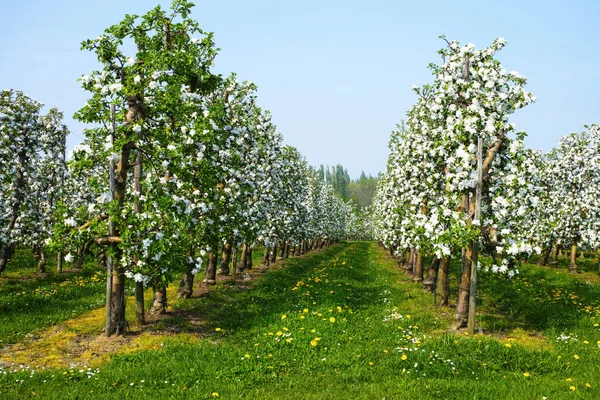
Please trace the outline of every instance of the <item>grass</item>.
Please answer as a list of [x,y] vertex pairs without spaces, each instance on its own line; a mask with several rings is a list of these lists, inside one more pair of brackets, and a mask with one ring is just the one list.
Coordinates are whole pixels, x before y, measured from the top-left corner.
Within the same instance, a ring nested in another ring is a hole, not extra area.
[[34,273],[36,264],[30,253],[24,249],[18,249],[7,269],[0,279],[0,314],[3,318],[0,327],[0,348],[23,339],[28,334],[40,328],[48,327],[79,315],[85,312],[102,306],[104,299],[104,275],[96,273],[92,264],[86,264],[82,271],[70,271],[59,274],[54,272],[55,264],[52,264],[53,258],[49,260],[48,271],[45,275],[39,276]]
[[[209,296],[174,302],[173,306],[203,316],[209,334],[199,340],[180,339],[176,334],[142,351],[118,353],[100,367],[40,370],[34,371],[26,367],[0,371],[0,397],[11,399],[38,396],[45,398],[186,398],[301,399],[377,398],[425,399],[465,399],[598,398],[600,369],[598,314],[599,287],[557,270],[524,266],[518,278],[511,280],[491,274],[481,274],[481,323],[486,334],[472,337],[447,332],[454,312],[451,308],[435,308],[432,297],[395,266],[395,262],[373,243],[345,243],[307,257],[287,260],[285,268],[275,268],[256,281],[252,289],[239,283],[214,287]],[[172,321],[185,332],[194,330],[184,319]]]

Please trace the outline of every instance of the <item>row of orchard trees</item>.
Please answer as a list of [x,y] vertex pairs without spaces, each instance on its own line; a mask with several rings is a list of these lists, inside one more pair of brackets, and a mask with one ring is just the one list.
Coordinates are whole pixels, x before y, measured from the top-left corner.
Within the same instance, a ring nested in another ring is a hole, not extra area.
[[46,262],[45,247],[50,236],[54,221],[52,211],[65,193],[62,184],[66,175],[65,158],[65,146],[68,130],[62,123],[62,114],[54,107],[46,114],[42,113],[43,104],[28,97],[18,90],[4,90],[0,94],[0,181],[0,274],[4,271],[17,246],[22,245],[32,247],[39,258],[38,270],[44,273]]
[[[166,305],[166,288],[175,273],[182,272],[179,295],[188,298],[192,293],[195,275],[202,269],[206,271],[204,281],[209,284],[216,283],[218,255],[221,254],[220,273],[229,274],[231,262],[239,272],[251,266],[252,250],[256,245],[265,247],[264,263],[275,260],[277,255],[298,254],[333,243],[345,237],[347,205],[335,195],[332,187],[318,182],[297,150],[283,144],[269,113],[258,107],[254,84],[237,81],[235,74],[225,78],[210,71],[217,53],[212,34],[203,32],[195,21],[188,17],[194,4],[184,0],[175,0],[169,12],[157,7],[143,16],[127,15],[122,22],[109,28],[97,38],[83,42],[82,49],[94,52],[102,69],[83,75],[79,81],[90,97],[74,117],[94,127],[85,131],[86,140],[76,147],[70,157],[68,173],[57,169],[60,179],[46,184],[61,192],[46,191],[42,197],[53,201],[54,234],[44,243],[63,254],[65,260],[80,263],[86,253],[97,253],[110,274],[107,283],[107,335],[125,332],[125,290],[127,278],[135,281],[137,317],[140,322],[144,321],[143,287],[153,287],[155,295],[151,313],[164,312]],[[18,237],[26,227],[24,221],[20,230],[8,224],[10,237]],[[33,153],[45,160],[44,154],[55,155],[44,147]],[[40,171],[27,178],[41,183]],[[0,243],[3,252],[7,235],[2,231]],[[36,205],[27,203],[21,210],[35,209]],[[19,156],[7,151],[16,165]],[[8,130],[27,129],[5,125]],[[62,127],[62,151],[66,130]],[[38,232],[44,240],[51,235]],[[19,182],[18,187],[26,187],[27,183]]]
[[[479,248],[492,259],[491,271],[516,274],[519,261],[533,253],[548,252],[557,245],[597,249],[600,205],[596,191],[600,184],[598,128],[594,126],[582,134],[574,134],[562,140],[558,148],[546,155],[523,146],[524,132],[517,132],[508,119],[513,112],[535,101],[535,97],[525,90],[526,79],[515,71],[507,72],[494,55],[507,44],[501,37],[488,48],[477,51],[472,43],[461,47],[455,40],[439,51],[444,61],[441,65],[430,64],[434,79],[433,83],[414,88],[419,100],[408,114],[408,120],[392,133],[389,144],[390,152],[386,171],[380,179],[374,202],[374,236],[410,270],[414,271],[416,281],[422,281],[426,289],[440,295],[440,303],[447,306],[449,299],[449,265],[452,256],[462,258],[462,269],[456,315],[456,326],[474,328],[474,317],[469,316],[469,308],[474,311]],[[432,256],[433,262],[426,272],[423,266],[423,256]]]

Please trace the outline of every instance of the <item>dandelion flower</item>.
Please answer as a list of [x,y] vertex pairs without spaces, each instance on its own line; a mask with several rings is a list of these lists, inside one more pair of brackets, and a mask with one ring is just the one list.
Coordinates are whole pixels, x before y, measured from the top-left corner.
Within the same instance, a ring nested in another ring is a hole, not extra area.
[[318,342],[315,340],[311,340],[310,344],[314,347],[317,346]]
[[335,322],[335,318],[334,317],[330,317],[329,320],[332,324],[333,323]]
[[281,317],[281,319],[286,319],[287,317],[284,313]]
[[401,357],[402,360],[406,360],[407,359],[407,355],[405,354],[404,353]]
[[216,392],[214,392],[210,395],[214,398],[219,397],[219,394]]
[[221,328],[216,328],[215,331],[217,331],[217,332],[221,331]]
[[530,373],[529,372],[525,372],[524,374],[523,372],[524,377],[529,377],[530,375]]
[[576,391],[576,387],[575,386],[571,386],[568,388],[572,391]]
[[586,388],[591,388],[591,385],[588,383],[586,383],[585,387],[586,385]]
[[249,354],[245,354],[244,357],[244,358],[249,359],[250,357],[250,355]]
[[574,360],[575,359],[577,360],[581,358],[576,354],[574,356]]

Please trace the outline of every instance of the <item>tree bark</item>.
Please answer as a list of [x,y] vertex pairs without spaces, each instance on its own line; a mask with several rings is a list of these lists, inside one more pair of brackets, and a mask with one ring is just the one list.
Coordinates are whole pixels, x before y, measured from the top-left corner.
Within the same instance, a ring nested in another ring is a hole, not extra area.
[[59,250],[57,254],[57,273],[60,274],[63,272],[63,255],[61,250]]
[[237,245],[233,247],[232,252],[232,256],[231,254],[232,260],[231,264],[232,266],[234,275],[238,273],[238,247]]
[[223,248],[222,255],[220,263],[220,270],[219,275],[223,275],[225,276],[230,275],[230,265],[232,249],[231,244],[228,240],[226,243]]
[[125,278],[124,274],[114,273],[112,277],[111,307],[111,325],[113,332],[110,333],[125,334],[127,327],[127,323],[125,319],[125,292],[124,290]]
[[270,257],[270,261],[271,263],[275,263],[276,261],[277,253],[278,249],[277,245],[275,245],[272,250],[272,253]]
[[285,255],[286,241],[284,240],[282,241],[281,242],[280,249],[280,253],[279,258],[282,259],[283,259]]
[[546,266],[548,263],[549,258],[552,248],[550,245],[549,247],[545,248],[541,255],[537,265],[540,266]]
[[264,251],[263,259],[261,264],[264,266],[269,266],[270,261],[269,252],[270,248],[267,246],[265,246]]
[[419,282],[423,281],[423,260],[421,252],[417,249],[415,249],[416,255],[415,265],[414,270],[414,276],[412,280],[415,282]]
[[577,242],[574,241],[572,244],[571,251],[569,269],[569,273],[577,273],[579,272],[577,266]]
[[300,256],[301,254],[301,243],[299,242],[300,243],[296,243],[295,248],[295,256]]
[[552,250],[550,266],[556,268],[558,267],[558,257],[559,245],[557,244],[555,244]]
[[248,246],[244,243],[242,246],[242,249],[239,262],[238,263],[238,273],[239,273],[243,272],[246,268],[246,262],[248,250]]
[[435,256],[428,271],[426,279],[423,280],[423,284],[424,290],[432,293],[436,293],[438,273],[441,261],[441,260]]
[[253,260],[252,258],[253,248],[250,246],[249,245],[246,254],[246,269],[247,269],[251,270],[253,267]]
[[215,251],[208,252],[208,260],[205,278],[204,278],[203,282],[210,285],[215,285],[216,283],[216,265],[217,261],[216,258]]
[[290,245],[289,241],[286,241],[285,244],[285,251],[284,258],[289,258],[290,249]]
[[459,293],[456,314],[456,329],[466,327],[467,323],[470,285],[471,281],[471,264],[472,250],[469,245],[465,250],[463,260],[461,279],[461,283],[459,289]]
[[155,316],[161,315],[166,313],[167,305],[167,294],[166,287],[162,286],[163,287],[154,288],[154,294],[153,305],[149,311],[150,315]]
[[439,306],[448,306],[449,304],[450,289],[449,280],[449,274],[450,256],[446,257],[443,257],[441,261],[439,270],[438,279],[439,294],[440,294]]
[[46,255],[44,248],[40,248],[39,251],[39,261],[37,265],[37,272],[41,274],[45,273],[46,271],[47,258]]

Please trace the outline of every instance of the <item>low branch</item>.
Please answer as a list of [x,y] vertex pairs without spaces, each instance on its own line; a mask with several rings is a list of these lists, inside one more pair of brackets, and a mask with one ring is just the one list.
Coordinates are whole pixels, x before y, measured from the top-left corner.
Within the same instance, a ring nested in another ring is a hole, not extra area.
[[488,149],[487,153],[482,166],[483,180],[487,180],[487,177],[491,164],[494,160],[503,142],[504,138],[499,138],[494,142],[493,146]]
[[110,245],[123,243],[123,242],[122,238],[118,237],[100,237],[102,238],[98,238],[95,240],[96,244],[101,245]]
[[93,223],[102,221],[108,219],[108,214],[102,214],[99,216],[94,218],[83,225],[75,229],[82,231],[80,230],[82,230],[86,229],[92,225]]

